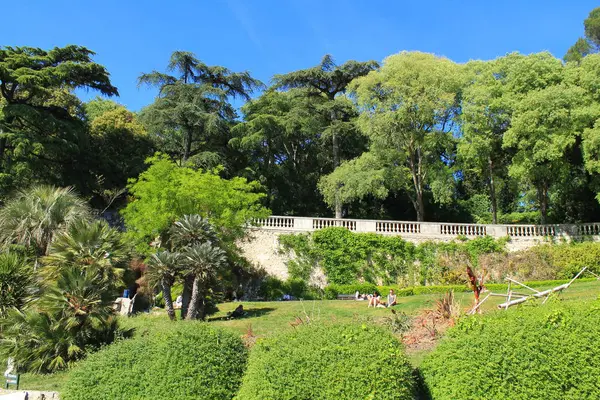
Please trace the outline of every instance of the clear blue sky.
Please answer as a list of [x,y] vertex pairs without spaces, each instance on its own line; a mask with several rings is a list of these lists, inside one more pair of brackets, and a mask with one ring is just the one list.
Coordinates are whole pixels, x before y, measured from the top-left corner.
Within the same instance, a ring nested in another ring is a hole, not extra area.
[[156,91],[136,88],[137,75],[156,69],[163,71],[173,50],[193,51],[204,63],[222,65],[234,70],[247,70],[267,84],[273,74],[282,73],[315,65],[328,52],[340,63],[349,59],[364,60],[372,59],[379,60],[403,50],[420,50],[446,56],[458,62],[464,62],[470,59],[492,59],[512,51],[527,53],[547,50],[560,58],[583,32],[583,21],[598,2],[585,0],[458,0],[454,1],[442,0],[212,0],[105,0],[99,1],[77,0],[3,0],[1,10],[0,45],[29,46],[47,48],[72,44],[84,45],[97,53],[95,60],[107,67],[121,95],[117,100],[135,111],[152,102]]

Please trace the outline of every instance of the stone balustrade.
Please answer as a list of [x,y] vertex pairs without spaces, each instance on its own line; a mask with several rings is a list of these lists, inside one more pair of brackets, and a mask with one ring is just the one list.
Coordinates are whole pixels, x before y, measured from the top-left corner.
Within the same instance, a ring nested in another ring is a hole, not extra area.
[[412,237],[435,238],[450,238],[458,236],[474,237],[487,235],[498,238],[506,236],[517,239],[535,239],[569,237],[600,236],[600,223],[568,224],[540,225],[504,225],[457,223],[395,221],[351,219],[320,218],[304,217],[272,216],[267,218],[256,220],[254,226],[264,230],[295,232],[308,232],[330,227],[343,227],[355,232],[369,232],[390,235],[398,235]]

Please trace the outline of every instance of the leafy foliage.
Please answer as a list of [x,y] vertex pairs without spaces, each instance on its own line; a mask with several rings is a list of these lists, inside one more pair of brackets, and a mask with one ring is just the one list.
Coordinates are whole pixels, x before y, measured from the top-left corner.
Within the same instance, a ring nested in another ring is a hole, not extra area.
[[25,258],[13,252],[4,252],[0,254],[0,319],[6,317],[10,310],[22,310],[32,299],[36,292],[35,279],[33,269]]
[[57,233],[63,232],[72,224],[81,219],[86,219],[91,215],[87,203],[77,196],[72,188],[60,188],[40,185],[23,190],[10,199],[0,211],[0,239],[3,244],[19,244],[35,248],[39,256],[47,253],[48,247]]
[[112,312],[112,299],[107,299],[104,295],[107,291],[106,285],[99,284],[96,275],[71,267],[63,270],[55,282],[45,288],[43,295],[23,311],[11,311],[7,318],[1,319],[2,337],[0,341],[0,354],[14,359],[18,370],[41,373],[46,373],[64,369],[72,365],[74,361],[81,359],[89,352],[104,344],[112,342],[119,333],[116,316]]
[[598,305],[588,304],[565,306],[556,304],[551,306],[524,307],[483,317],[475,316],[460,321],[458,325],[431,355],[427,357],[420,368],[432,397],[436,399],[526,398],[531,399],[577,399],[593,397],[600,390],[599,381],[600,361],[597,337],[600,332],[597,322],[599,310]]
[[264,195],[257,192],[259,188],[258,183],[248,182],[242,178],[223,179],[213,172],[198,171],[185,167],[180,167],[166,158],[158,156],[150,159],[148,169],[129,185],[129,192],[132,198],[122,213],[130,236],[141,244],[140,250],[146,252],[150,242],[167,231],[173,222],[187,214],[198,214],[211,220],[219,229],[220,237],[227,241],[242,237],[245,232],[244,228],[252,219],[266,216],[269,212],[258,203]]
[[174,325],[167,329],[153,331],[152,335],[142,335],[132,339],[115,344],[89,357],[74,369],[60,397],[66,400],[101,398],[119,399],[123,398],[184,399],[231,399],[239,387],[246,364],[247,352],[240,338],[231,333],[197,322],[187,322]]
[[277,336],[257,343],[251,353],[247,371],[237,398],[241,400],[276,399],[355,399],[380,398],[413,399],[415,384],[412,375],[412,368],[404,356],[401,344],[389,333],[374,327],[347,325],[310,325],[298,327],[295,331]]

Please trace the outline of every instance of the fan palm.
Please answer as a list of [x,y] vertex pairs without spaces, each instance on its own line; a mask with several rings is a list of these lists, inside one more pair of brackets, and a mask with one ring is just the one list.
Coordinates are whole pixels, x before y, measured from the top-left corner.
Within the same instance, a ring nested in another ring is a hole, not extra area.
[[97,283],[107,285],[107,295],[112,297],[116,288],[122,285],[122,278],[125,266],[129,258],[129,254],[119,232],[109,226],[105,221],[97,220],[89,222],[82,220],[78,220],[69,225],[65,231],[56,235],[48,250],[49,255],[43,258],[43,262],[46,266],[42,272],[44,276],[52,280],[56,278],[66,268],[74,268],[88,272],[90,276],[94,276]]
[[15,309],[19,310],[24,308],[33,298],[36,292],[34,275],[32,269],[28,264],[25,258],[14,253],[6,252],[8,253],[0,253],[0,318],[5,318],[10,310]]
[[175,281],[175,279],[179,269],[179,265],[181,261],[181,253],[163,251],[152,255],[148,262],[148,266],[145,275],[151,285],[160,287],[165,303],[165,308],[170,319],[175,320],[176,318],[172,300],[171,289]]
[[0,210],[0,242],[7,244],[15,243],[30,246],[34,246],[38,255],[46,255],[49,246],[56,234],[64,231],[77,220],[90,218],[90,210],[85,201],[78,197],[71,188],[57,188],[53,186],[40,185],[32,187],[19,193],[7,202],[5,207]]
[[107,287],[98,283],[96,277],[76,268],[65,268],[61,273],[57,280],[48,288],[42,298],[24,311],[10,311],[8,318],[0,320],[3,333],[0,343],[0,353],[14,359],[18,368],[27,371],[45,373],[67,368],[71,364],[82,357],[90,350],[113,341],[117,333],[117,321],[111,307],[112,302],[102,296]]
[[226,262],[225,252],[221,249],[212,245],[211,243],[206,242],[189,248],[184,254],[187,262],[186,268],[188,272],[193,278],[192,293],[190,302],[186,317],[188,319],[204,318],[204,286],[209,279],[213,278]]

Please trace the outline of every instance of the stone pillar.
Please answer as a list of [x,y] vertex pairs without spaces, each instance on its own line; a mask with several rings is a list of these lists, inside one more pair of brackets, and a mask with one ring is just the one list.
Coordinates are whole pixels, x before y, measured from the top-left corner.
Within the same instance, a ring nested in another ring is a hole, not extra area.
[[370,232],[375,233],[376,231],[376,221],[372,220],[356,220],[356,232]]
[[425,236],[440,236],[440,224],[438,223],[420,223],[420,233]]
[[294,230],[303,231],[312,231],[313,229],[313,219],[311,218],[299,217],[294,217]]

